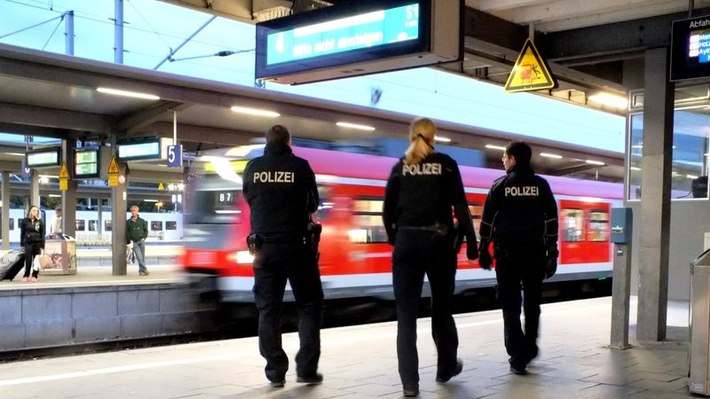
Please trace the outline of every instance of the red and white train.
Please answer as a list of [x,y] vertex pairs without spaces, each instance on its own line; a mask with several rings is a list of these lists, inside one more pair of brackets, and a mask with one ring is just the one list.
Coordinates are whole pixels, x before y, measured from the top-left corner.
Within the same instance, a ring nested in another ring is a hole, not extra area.
[[[319,263],[326,299],[365,297],[392,298],[391,251],[381,219],[385,184],[392,167],[397,162],[395,158],[309,148],[293,147],[295,154],[308,160],[316,174],[321,200],[317,216],[323,226],[320,248],[321,255]],[[262,154],[263,149],[254,146],[229,149],[219,154],[204,157],[204,172],[191,183],[189,212],[185,214],[184,247],[181,263],[186,272],[214,276],[223,300],[229,302],[251,301],[253,281],[252,258],[248,252],[245,238],[249,233],[249,209],[242,195],[240,174],[249,158]],[[611,208],[622,205],[623,188],[619,184],[555,177],[547,177],[557,199],[560,214],[559,267],[555,280],[586,280],[610,277],[612,270],[612,251],[609,221]],[[463,181],[475,227],[478,232],[483,202],[494,180],[504,174],[503,170],[460,166]],[[463,248],[459,255],[459,266],[457,274],[457,292],[495,285],[495,273],[468,264]]]

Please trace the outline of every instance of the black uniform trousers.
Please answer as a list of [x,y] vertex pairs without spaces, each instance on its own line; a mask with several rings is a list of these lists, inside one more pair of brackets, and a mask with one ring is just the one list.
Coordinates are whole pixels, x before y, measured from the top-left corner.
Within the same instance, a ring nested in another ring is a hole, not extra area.
[[311,376],[316,374],[320,355],[320,329],[322,321],[323,293],[318,266],[301,239],[282,239],[278,242],[264,242],[254,262],[255,284],[253,288],[255,303],[259,313],[258,320],[258,332],[260,353],[267,361],[265,372],[267,378],[272,382],[283,381],[289,365],[289,360],[282,347],[281,326],[281,312],[287,279],[291,286],[299,315],[299,324],[298,328],[300,347],[296,357],[296,371],[299,376]]
[[[546,261],[544,248],[504,247],[496,245],[494,255],[496,260],[497,298],[502,309],[504,321],[504,340],[510,364],[517,368],[524,368],[538,353],[537,343],[540,313],[540,305],[542,294],[542,282],[544,278]],[[521,324],[521,302],[523,306],[525,319],[524,333]],[[521,299],[521,283],[523,296]]]
[[428,278],[431,290],[432,334],[438,355],[437,368],[437,375],[449,375],[455,370],[457,363],[458,336],[455,322],[452,316],[452,307],[456,269],[456,254],[453,250],[451,240],[444,237],[436,237],[432,231],[410,230],[403,228],[396,233],[393,255],[393,285],[396,303],[397,321],[397,349],[399,374],[403,385],[408,386],[418,385],[419,379],[419,361],[417,347],[417,318],[425,273]]

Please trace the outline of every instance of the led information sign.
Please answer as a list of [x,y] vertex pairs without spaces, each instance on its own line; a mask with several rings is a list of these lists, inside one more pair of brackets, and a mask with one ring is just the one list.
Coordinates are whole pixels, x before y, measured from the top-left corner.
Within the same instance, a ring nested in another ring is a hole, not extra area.
[[117,151],[116,158],[121,161],[142,160],[156,160],[165,159],[167,151],[166,150],[169,140],[158,137],[147,137],[147,138],[120,140],[117,143]]
[[456,0],[377,0],[345,3],[257,24],[256,53],[256,77],[283,83],[305,83],[321,80],[355,76],[437,63],[455,61],[460,58],[460,19],[462,3]]
[[25,157],[25,166],[28,168],[35,168],[50,167],[59,166],[61,162],[61,147],[39,150],[32,151],[27,153]]
[[710,77],[710,17],[698,17],[690,19],[682,20],[673,22],[672,27],[671,56],[671,80],[675,81],[698,78]]
[[100,174],[99,166],[100,164],[99,148],[80,148],[78,149],[74,149],[74,178],[79,179],[83,179],[98,178]]

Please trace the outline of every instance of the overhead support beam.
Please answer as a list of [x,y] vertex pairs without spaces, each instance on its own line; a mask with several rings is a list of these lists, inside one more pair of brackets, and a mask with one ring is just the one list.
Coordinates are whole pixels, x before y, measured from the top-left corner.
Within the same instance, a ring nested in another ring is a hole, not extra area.
[[100,115],[78,112],[38,107],[33,107],[8,103],[0,103],[0,122],[10,124],[24,125],[54,129],[74,130],[94,132],[108,132],[113,122],[110,117]]
[[164,172],[152,170],[139,170],[131,169],[130,164],[129,166],[128,178],[132,182],[163,182],[165,183],[177,181],[182,181],[184,177],[183,168],[165,168]]
[[[38,136],[57,138],[64,138],[71,134],[69,130],[58,128],[54,128],[26,125],[19,125],[14,123],[4,122],[0,122],[0,131],[6,133],[23,135]],[[8,152],[1,149],[0,152]]]
[[223,17],[238,20],[244,22],[253,22],[252,9],[252,0],[161,0],[161,1],[188,8],[217,15]]
[[[259,137],[263,137],[264,132],[255,133],[229,129],[212,128],[181,123],[178,122],[178,138],[180,142],[193,142],[226,146],[230,146],[248,144],[253,139]],[[172,137],[172,131],[173,127],[172,123],[166,122],[157,122],[149,126],[149,130],[163,137]]]
[[603,166],[584,163],[584,164],[572,166],[564,168],[551,169],[545,173],[554,176],[564,176],[586,171],[590,170],[597,169]]
[[130,136],[141,128],[159,120],[160,118],[165,116],[168,112],[177,111],[188,108],[189,105],[177,102],[167,101],[161,101],[159,102],[128,115],[124,116],[116,125],[116,129],[119,131],[125,131],[127,136]]
[[22,163],[18,161],[8,161],[0,160],[0,171],[7,172],[9,172],[20,173],[22,168]]

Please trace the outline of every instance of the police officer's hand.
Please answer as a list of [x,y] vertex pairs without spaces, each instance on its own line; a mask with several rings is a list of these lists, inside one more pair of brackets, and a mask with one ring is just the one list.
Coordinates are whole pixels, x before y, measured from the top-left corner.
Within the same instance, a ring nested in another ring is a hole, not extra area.
[[491,270],[492,258],[489,251],[489,241],[485,240],[481,240],[479,248],[479,258],[478,260],[480,267],[486,270]]
[[547,248],[546,276],[546,278],[550,278],[556,273],[557,267],[557,260],[559,253],[556,243]]

